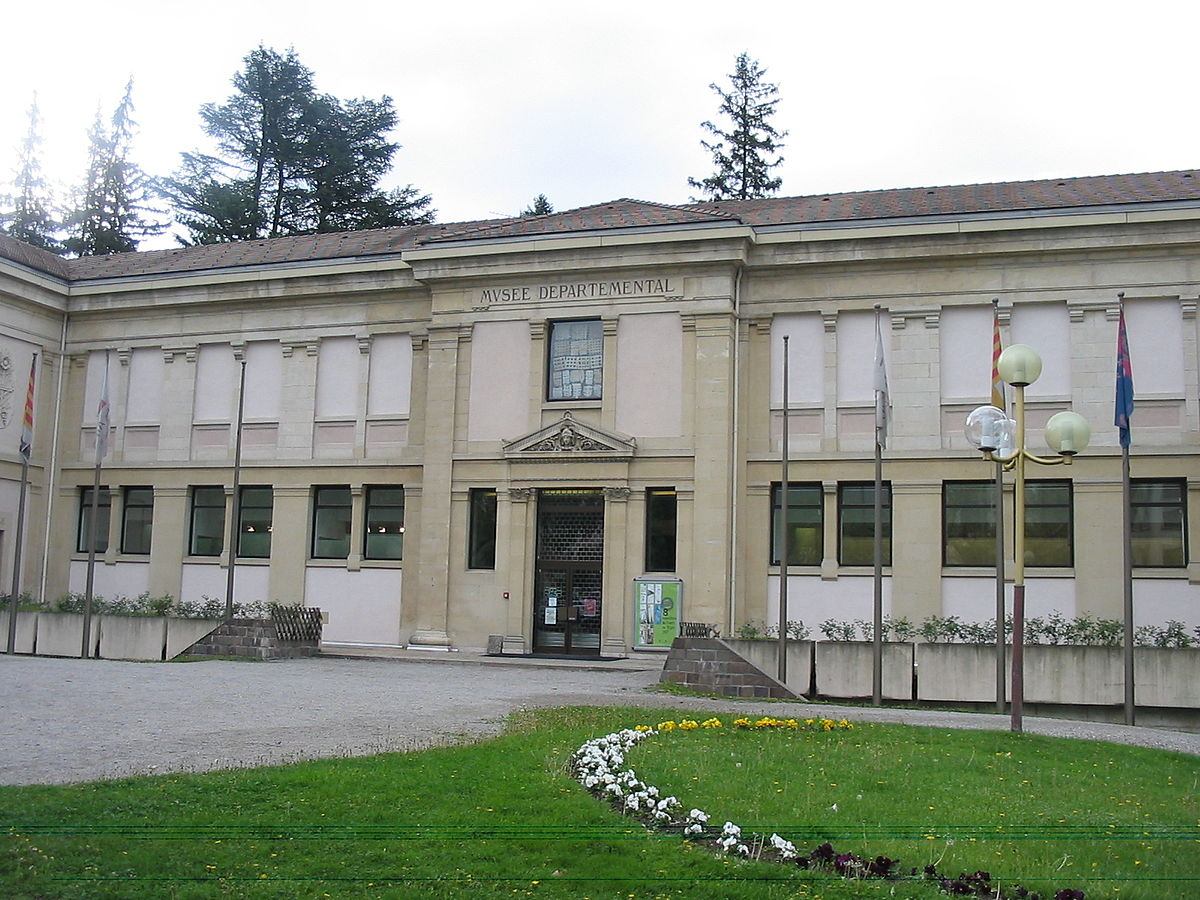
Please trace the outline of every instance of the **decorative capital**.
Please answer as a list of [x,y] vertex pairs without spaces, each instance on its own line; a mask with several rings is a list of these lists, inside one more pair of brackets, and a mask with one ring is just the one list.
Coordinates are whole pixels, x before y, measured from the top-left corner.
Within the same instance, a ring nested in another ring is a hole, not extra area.
[[529,487],[510,487],[508,490],[509,499],[514,502],[526,502],[534,498],[536,494],[536,489]]
[[607,487],[603,488],[603,493],[607,501],[616,502],[624,502],[629,500],[632,492],[630,488],[617,486],[619,487]]

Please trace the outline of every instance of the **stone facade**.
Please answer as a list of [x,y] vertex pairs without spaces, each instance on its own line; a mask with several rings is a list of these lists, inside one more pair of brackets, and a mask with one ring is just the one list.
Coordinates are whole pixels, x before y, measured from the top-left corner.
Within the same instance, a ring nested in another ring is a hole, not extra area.
[[[1185,538],[1200,531],[1199,193],[1189,172],[671,207],[625,200],[543,217],[321,236],[62,261],[0,236],[0,350],[9,360],[9,409],[21,405],[32,353],[39,353],[35,432],[21,588],[48,599],[82,587],[87,555],[78,552],[81,493],[92,484],[95,410],[107,357],[114,430],[101,478],[113,497],[106,546],[96,559],[98,593],[169,595],[187,601],[225,596],[240,371],[246,370],[240,485],[268,489],[259,525],[242,515],[235,598],[321,607],[327,643],[477,649],[499,634],[505,651],[629,655],[654,631],[635,602],[635,578],[659,577],[680,583],[684,620],[733,627],[778,618],[779,567],[771,562],[772,485],[779,481],[782,428],[782,334],[790,338],[790,480],[818,488],[811,558],[791,568],[788,615],[813,627],[826,619],[870,619],[871,566],[844,560],[843,487],[873,479],[873,311],[880,306],[893,414],[883,476],[891,484],[894,543],[884,591],[888,614],[917,621],[935,614],[985,621],[994,614],[992,568],[955,564],[943,540],[945,484],[994,476],[961,435],[965,414],[989,398],[993,300],[1005,343],[1032,343],[1048,361],[1045,376],[1028,393],[1032,445],[1049,414],[1071,407],[1092,422],[1094,443],[1069,469],[1030,469],[1029,478],[1069,481],[1068,564],[1027,568],[1029,613],[1121,617],[1121,466],[1112,414],[1118,292],[1124,292],[1137,390],[1132,476],[1178,488],[1182,500],[1164,513]],[[1200,566],[1191,539],[1183,556],[1134,570],[1138,624],[1200,623]],[[587,398],[548,400],[556,325],[598,321],[588,361],[598,385]],[[20,463],[12,420],[0,433],[0,579],[10,585]],[[222,488],[225,503],[204,519],[195,489]],[[129,487],[153,488],[152,512],[126,509]],[[554,528],[576,530],[552,553]]]

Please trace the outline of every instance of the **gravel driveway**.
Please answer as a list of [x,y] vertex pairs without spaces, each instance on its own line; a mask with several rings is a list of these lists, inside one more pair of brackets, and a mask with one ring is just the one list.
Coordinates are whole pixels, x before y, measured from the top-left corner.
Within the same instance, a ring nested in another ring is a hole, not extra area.
[[[544,665],[489,664],[476,660],[403,660],[321,658],[257,663],[217,661],[163,664],[0,655],[0,784],[66,783],[154,772],[203,770],[412,749],[498,733],[507,714],[521,708],[573,705],[649,705],[682,709],[733,710],[750,715],[843,715],[841,708],[712,700],[643,692],[658,679],[658,669],[605,669]],[[1026,731],[1136,743],[1200,755],[1200,735],[1026,717]],[[919,710],[853,708],[843,712],[853,719],[1007,730],[1007,717]]]

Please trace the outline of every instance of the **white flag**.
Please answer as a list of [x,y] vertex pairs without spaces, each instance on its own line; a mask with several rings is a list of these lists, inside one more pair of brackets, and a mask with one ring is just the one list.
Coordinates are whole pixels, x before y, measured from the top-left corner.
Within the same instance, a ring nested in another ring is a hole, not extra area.
[[110,429],[109,380],[108,354],[106,351],[105,360],[105,368],[97,414],[97,423],[95,440],[96,456],[96,464],[99,465],[107,454]]
[[875,414],[876,441],[880,448],[885,448],[887,439],[890,414],[890,400],[888,390],[887,376],[880,322],[880,311],[876,309],[876,340],[874,366]]

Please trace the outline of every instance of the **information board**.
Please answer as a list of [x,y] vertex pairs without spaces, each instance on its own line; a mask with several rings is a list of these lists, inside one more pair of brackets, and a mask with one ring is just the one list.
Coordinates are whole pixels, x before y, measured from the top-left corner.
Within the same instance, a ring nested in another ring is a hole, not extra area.
[[634,621],[635,625],[634,644],[638,647],[654,647],[669,648],[678,635],[681,618],[682,581],[675,579],[637,578],[634,582]]

